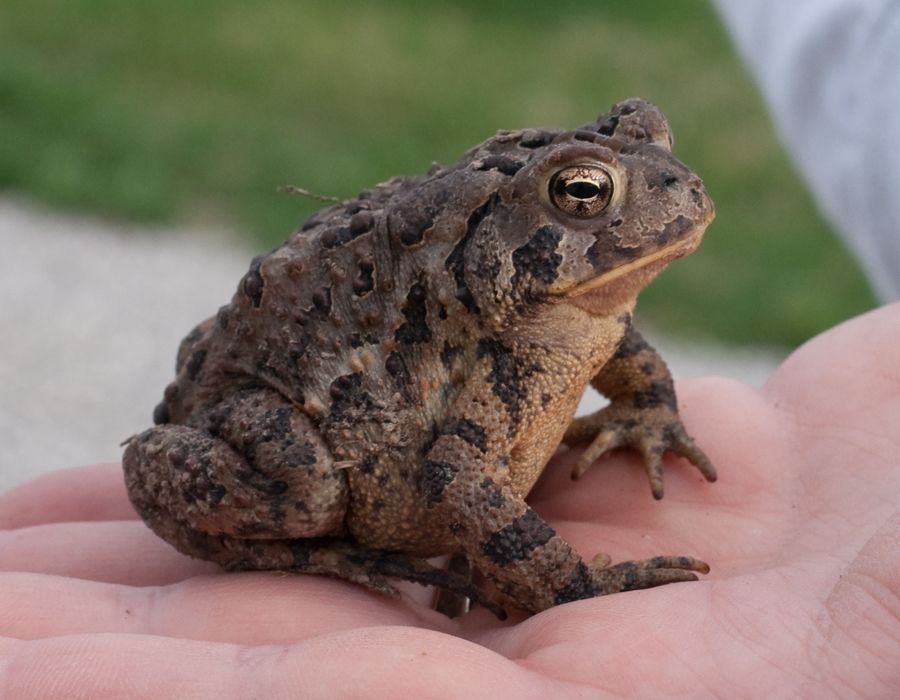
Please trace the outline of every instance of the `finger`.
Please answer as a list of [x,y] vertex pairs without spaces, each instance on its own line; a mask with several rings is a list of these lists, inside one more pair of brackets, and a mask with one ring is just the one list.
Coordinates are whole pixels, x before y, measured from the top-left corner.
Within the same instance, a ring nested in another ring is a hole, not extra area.
[[662,451],[656,448],[656,446],[647,442],[640,442],[636,446],[642,454],[643,458],[645,472],[649,483],[652,495],[655,500],[661,500],[664,496],[664,477],[662,457]]
[[572,479],[578,479],[603,455],[621,444],[621,440],[618,432],[614,430],[604,430],[597,435],[581,455],[572,470],[571,475]]
[[694,465],[708,482],[714,482],[718,479],[716,470],[714,466],[707,456],[694,442],[686,433],[683,433],[669,449],[681,456],[685,458]]
[[166,697],[191,698],[301,697],[313,700],[372,697],[465,697],[471,700],[493,700],[499,696],[534,700],[559,696],[564,686],[480,646],[451,636],[425,630],[390,627],[352,630],[289,646],[249,647],[124,634],[84,635],[26,643],[15,640],[0,640],[0,654],[7,662],[0,665],[0,684],[9,696],[19,699],[89,697],[95,699],[133,697],[162,698]]
[[197,577],[166,586],[137,587],[29,573],[0,573],[0,636],[24,639],[34,639],[75,634],[108,633],[153,634],[175,638],[247,644],[287,643],[365,624],[426,626],[452,629],[454,624],[438,613],[403,598],[387,598],[356,585],[323,577],[286,574],[277,572],[247,573]]
[[0,529],[9,529],[56,522],[114,520],[133,519],[138,518],[127,498],[121,468],[117,463],[73,468],[49,474],[26,483],[0,496]]
[[700,449],[685,429],[680,427],[675,431],[668,449],[687,460],[696,467],[707,481],[712,482],[719,478],[715,468],[709,458],[704,451]]
[[163,585],[198,575],[222,572],[218,566],[187,557],[159,538],[140,521],[116,521],[39,525],[0,532],[0,571],[34,572],[131,585]]

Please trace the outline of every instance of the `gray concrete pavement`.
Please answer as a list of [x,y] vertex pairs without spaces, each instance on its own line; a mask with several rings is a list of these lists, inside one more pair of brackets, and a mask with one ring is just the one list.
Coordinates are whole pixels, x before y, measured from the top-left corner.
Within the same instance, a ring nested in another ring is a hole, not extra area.
[[[55,214],[14,199],[0,199],[0,487],[1,491],[44,472],[72,465],[119,460],[122,439],[150,425],[151,412],[173,372],[174,354],[180,339],[200,320],[208,316],[230,297],[252,254],[229,237],[215,232],[184,232],[119,225],[99,220]],[[717,373],[761,385],[784,354],[770,349],[725,350],[712,345],[688,344],[652,336],[678,378]]]

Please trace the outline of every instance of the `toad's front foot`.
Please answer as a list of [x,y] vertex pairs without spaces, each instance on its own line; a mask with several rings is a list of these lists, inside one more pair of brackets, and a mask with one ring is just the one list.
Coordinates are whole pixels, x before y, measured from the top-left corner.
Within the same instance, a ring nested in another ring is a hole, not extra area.
[[626,561],[613,565],[609,565],[609,559],[604,555],[598,555],[591,564],[579,563],[568,584],[556,592],[554,603],[559,604],[622,592],[657,587],[665,584],[698,580],[696,573],[709,573],[709,566],[704,562],[687,556],[660,556],[645,560]]
[[645,560],[628,561],[599,568],[591,567],[594,583],[597,588],[595,595],[599,595],[650,588],[670,583],[699,580],[695,572],[709,574],[709,566],[704,562],[687,556],[659,556]]
[[641,452],[654,498],[659,499],[664,495],[662,455],[668,450],[688,459],[709,482],[715,481],[717,477],[716,471],[710,460],[687,433],[676,411],[667,404],[641,408],[614,402],[596,413],[573,420],[562,440],[568,445],[591,441],[573,469],[572,477],[576,479],[583,475],[597,459],[614,449],[621,447],[631,447]]

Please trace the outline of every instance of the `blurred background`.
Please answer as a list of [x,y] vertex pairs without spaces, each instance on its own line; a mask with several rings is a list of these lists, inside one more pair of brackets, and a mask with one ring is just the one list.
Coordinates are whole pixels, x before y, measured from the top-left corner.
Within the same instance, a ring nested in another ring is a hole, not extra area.
[[[0,11],[0,272],[5,279],[0,305],[0,364],[4,366],[0,437],[8,447],[0,462],[7,485],[36,465],[59,466],[68,461],[116,458],[118,447],[65,449],[91,428],[106,445],[148,425],[150,412],[169,375],[177,342],[192,324],[226,301],[250,255],[280,243],[318,204],[277,190],[287,183],[341,199],[397,174],[418,174],[435,161],[451,163],[465,150],[502,127],[577,126],[626,96],[642,96],[660,105],[674,129],[676,154],[703,177],[719,214],[698,252],[672,267],[640,297],[639,318],[667,338],[726,345],[739,358],[745,346],[776,348],[775,355],[875,304],[862,273],[819,215],[773,134],[765,109],[716,15],[705,0],[523,3],[506,0],[421,3],[408,0],[353,2],[183,0],[2,0]],[[130,428],[111,425],[105,416],[126,414],[133,403],[144,417]],[[152,366],[148,399],[130,378]],[[66,395],[63,377],[84,379]],[[71,360],[85,342],[87,358],[79,364]],[[38,276],[25,279],[23,269],[37,262]],[[122,334],[127,326],[146,332],[137,339]],[[54,361],[46,345],[65,356],[68,364]],[[161,357],[145,334],[165,345]],[[105,302],[115,310],[94,317]],[[49,286],[57,291],[38,302]]]

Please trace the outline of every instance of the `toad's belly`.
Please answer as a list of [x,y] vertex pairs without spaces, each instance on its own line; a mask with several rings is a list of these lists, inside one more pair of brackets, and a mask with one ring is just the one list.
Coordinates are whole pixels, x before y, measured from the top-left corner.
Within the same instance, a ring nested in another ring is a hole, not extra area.
[[452,536],[441,510],[427,508],[417,486],[420,465],[401,468],[386,477],[382,474],[375,489],[368,475],[356,473],[350,476],[351,493],[346,520],[346,525],[354,539],[360,543],[373,548],[404,552],[415,556],[428,557],[455,552],[459,549],[459,542]]

